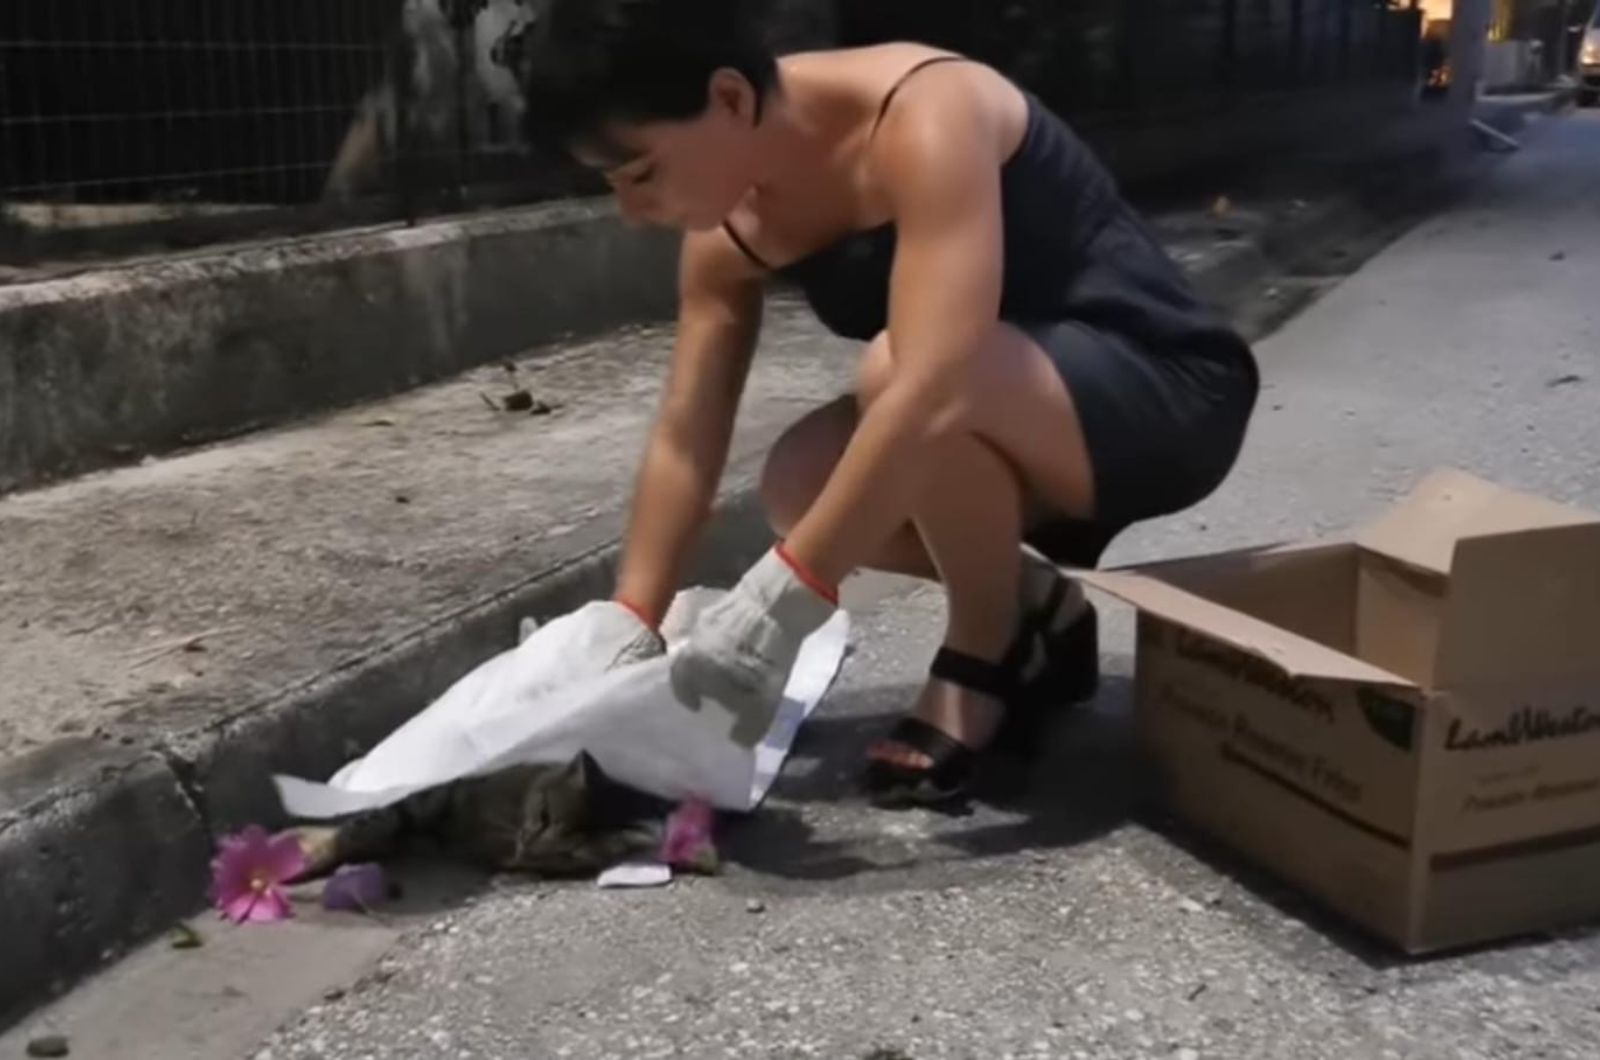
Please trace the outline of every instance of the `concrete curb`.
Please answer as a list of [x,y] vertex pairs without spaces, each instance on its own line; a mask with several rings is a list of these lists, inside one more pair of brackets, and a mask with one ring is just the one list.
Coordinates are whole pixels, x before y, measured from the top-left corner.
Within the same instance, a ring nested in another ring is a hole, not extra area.
[[400,391],[536,347],[670,314],[678,240],[667,233],[628,229],[607,202],[563,203],[406,227],[389,227],[161,260],[0,289],[0,494]]
[[1579,92],[1577,85],[1559,87],[1545,92],[1509,95],[1487,95],[1480,97],[1474,115],[1490,127],[1505,135],[1515,136],[1527,126],[1530,118],[1559,114],[1576,104]]
[[[269,778],[274,771],[322,777],[379,740],[491,654],[512,645],[521,617],[550,618],[609,591],[621,544],[614,536],[491,597],[468,602],[449,617],[422,627],[266,701],[242,705],[228,719],[168,735],[155,745],[142,746],[129,734],[116,747],[82,740],[58,744],[0,768],[0,928],[8,928],[5,960],[0,963],[0,1026],[172,921],[202,907],[213,837],[248,823],[273,824],[282,814]],[[1372,217],[1349,201],[1307,211],[1210,259],[1194,279],[1206,296],[1229,308],[1290,261],[1298,240],[1315,243]],[[730,469],[719,505],[687,578],[699,584],[726,584],[753,562],[772,541],[755,496],[759,468],[753,460]]]
[[5,959],[0,961],[0,1018],[20,1003],[66,987],[71,977],[104,961],[118,943],[151,935],[194,907],[194,885],[174,887],[176,880],[205,881],[210,844],[195,806],[160,756],[144,750],[107,746],[91,740],[69,740],[47,747],[0,770],[0,932],[5,939]]
[[1522,115],[1537,113],[1557,113],[1573,105],[1580,91],[1580,86],[1572,84],[1559,86],[1540,92],[1496,94],[1486,94],[1479,98],[1481,106],[1505,110]]

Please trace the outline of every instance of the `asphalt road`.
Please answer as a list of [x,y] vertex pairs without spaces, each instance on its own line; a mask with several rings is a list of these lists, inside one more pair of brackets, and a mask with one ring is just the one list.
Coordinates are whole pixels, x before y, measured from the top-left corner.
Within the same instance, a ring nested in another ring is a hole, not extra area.
[[[1146,807],[1126,728],[1132,628],[1126,608],[1105,603],[1108,684],[1099,702],[1064,730],[1022,797],[960,817],[873,811],[849,786],[865,746],[911,697],[939,637],[941,602],[931,591],[894,584],[861,607],[857,654],[797,751],[770,807],[725,833],[726,875],[632,893],[508,880],[477,886],[445,882],[433,907],[386,924],[220,938],[187,964],[168,953],[142,955],[48,1016],[79,1044],[73,1055],[253,1056],[261,1059],[571,1057],[1075,1058],[1418,1058],[1591,1058],[1600,1054],[1600,933],[1574,932],[1425,961],[1405,961]],[[1108,559],[1118,563],[1340,531],[1374,514],[1431,468],[1445,464],[1600,509],[1600,118],[1583,115],[1542,123],[1469,200],[1417,228],[1260,346],[1267,385],[1248,449],[1234,477],[1200,508],[1128,534]],[[199,1004],[226,985],[233,993],[177,1032],[137,1026],[168,1020],[184,996]]]

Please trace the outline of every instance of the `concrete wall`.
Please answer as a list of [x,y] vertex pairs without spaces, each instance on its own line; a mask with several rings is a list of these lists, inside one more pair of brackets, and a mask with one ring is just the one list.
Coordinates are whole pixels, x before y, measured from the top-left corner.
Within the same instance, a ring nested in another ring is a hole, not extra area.
[[460,220],[343,234],[132,265],[43,282],[0,288],[0,492],[403,390],[542,344],[672,312],[677,240],[669,235],[628,229],[601,203],[565,203]]

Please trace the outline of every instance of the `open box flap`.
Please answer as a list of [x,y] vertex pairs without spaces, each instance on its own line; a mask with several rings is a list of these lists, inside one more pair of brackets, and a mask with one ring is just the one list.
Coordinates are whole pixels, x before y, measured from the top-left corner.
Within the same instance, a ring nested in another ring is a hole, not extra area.
[[[1174,584],[1208,580],[1213,577],[1236,577],[1239,570],[1262,565],[1280,558],[1288,558],[1350,544],[1348,539],[1310,539],[1295,541],[1281,541],[1245,546],[1223,551],[1142,562],[1124,569],[1137,571]],[[1096,570],[1067,565],[1059,568],[1068,576],[1079,579],[1092,577]]]
[[1442,687],[1549,679],[1581,673],[1600,674],[1600,526],[1577,525],[1462,540],[1456,552],[1434,671],[1436,684]]
[[1266,622],[1195,595],[1151,575],[1134,570],[1080,571],[1076,573],[1085,583],[1117,597],[1146,612],[1217,639],[1266,660],[1293,677],[1373,683],[1414,689],[1416,684],[1387,671]]
[[1369,524],[1356,536],[1360,547],[1415,567],[1442,575],[1451,573],[1457,542],[1467,539],[1529,532],[1528,548],[1538,548],[1536,530],[1589,525],[1600,535],[1600,517],[1586,511],[1502,487],[1463,471],[1445,468],[1431,473],[1406,498]]

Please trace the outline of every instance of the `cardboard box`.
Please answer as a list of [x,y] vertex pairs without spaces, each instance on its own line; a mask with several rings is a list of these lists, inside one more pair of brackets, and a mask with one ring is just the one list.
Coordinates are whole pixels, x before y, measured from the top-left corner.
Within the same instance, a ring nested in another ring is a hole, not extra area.
[[1459,471],[1433,473],[1404,501],[1346,542],[1244,551],[1128,569],[1085,573],[1085,581],[1138,607],[1137,694],[1139,728],[1180,814],[1409,952],[1423,952],[1563,926],[1600,914],[1600,516],[1504,489]]

